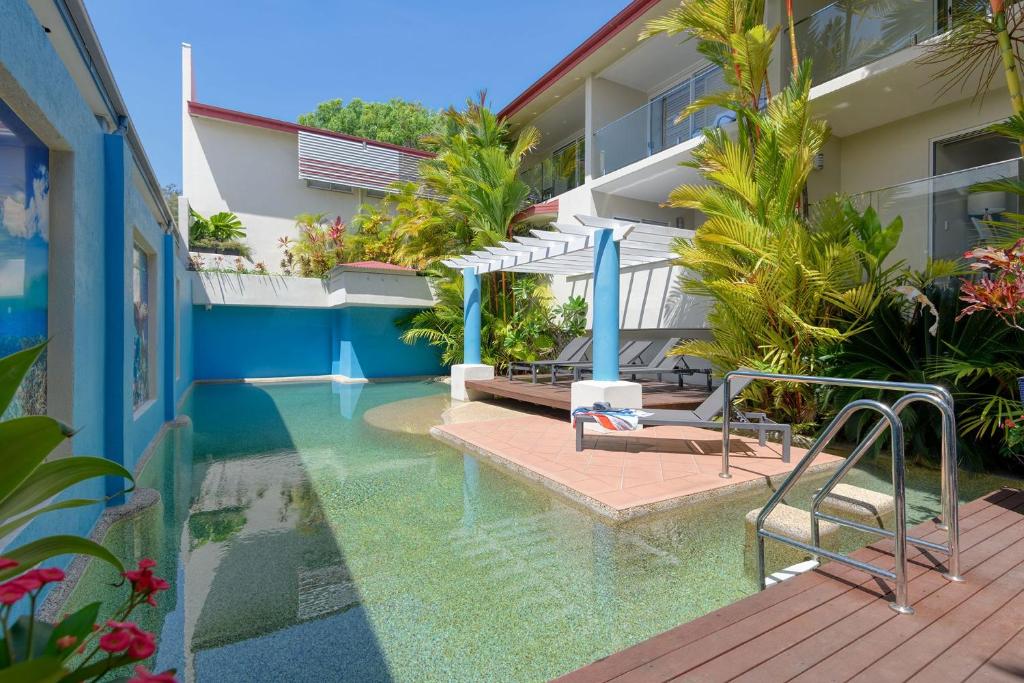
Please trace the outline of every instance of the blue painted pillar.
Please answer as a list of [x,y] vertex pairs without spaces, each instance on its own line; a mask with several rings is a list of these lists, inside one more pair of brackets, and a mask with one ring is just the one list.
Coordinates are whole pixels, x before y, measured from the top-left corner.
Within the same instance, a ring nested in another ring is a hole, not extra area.
[[481,364],[481,300],[480,279],[474,268],[463,268],[464,292],[464,356],[463,363],[468,364]]
[[619,244],[613,238],[613,231],[609,229],[597,229],[595,233],[594,262],[593,331],[593,358],[594,364],[593,379],[597,381],[619,381]]
[[[129,234],[126,224],[126,171],[127,157],[124,136],[120,132],[104,135],[104,390],[104,457],[125,466],[128,449],[129,422],[132,415],[131,394],[129,389],[131,378],[131,355],[128,350],[128,337],[131,327],[129,315],[131,294]],[[120,478],[108,477],[106,481],[107,496],[113,496],[124,488],[125,482]],[[124,502],[124,495],[117,495],[107,503],[116,506]]]
[[175,242],[174,235],[169,232],[163,235],[164,332],[163,347],[164,370],[163,375],[164,420],[169,421],[174,420],[176,416],[175,393],[177,350],[175,343],[176,333],[175,329],[176,311],[179,303],[176,299],[175,282]]

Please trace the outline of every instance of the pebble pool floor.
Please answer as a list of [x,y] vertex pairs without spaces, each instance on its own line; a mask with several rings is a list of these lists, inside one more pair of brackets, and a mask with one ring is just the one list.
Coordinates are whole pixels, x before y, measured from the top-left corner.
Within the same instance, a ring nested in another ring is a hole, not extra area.
[[[156,608],[140,615],[139,624],[159,634],[156,670],[175,667],[182,681],[541,681],[560,675],[752,593],[756,584],[744,567],[744,515],[768,498],[761,490],[614,527],[542,489],[419,434],[406,434],[372,427],[361,418],[366,410],[410,398],[436,396],[439,420],[448,387],[434,383],[342,384],[318,383],[196,385],[186,407],[193,426],[170,431],[141,475],[139,485],[159,490],[163,501],[146,513],[113,526],[105,542],[128,563],[149,555],[174,585]],[[123,596],[109,568],[95,563],[84,574],[65,609],[103,598],[108,605]],[[915,470],[908,475],[910,515],[915,523],[938,511],[938,476],[933,471]],[[1007,483],[998,477],[961,476],[961,497],[967,501]],[[887,478],[868,467],[851,472],[849,483],[885,491]],[[805,501],[815,483],[809,481],[794,498]]]

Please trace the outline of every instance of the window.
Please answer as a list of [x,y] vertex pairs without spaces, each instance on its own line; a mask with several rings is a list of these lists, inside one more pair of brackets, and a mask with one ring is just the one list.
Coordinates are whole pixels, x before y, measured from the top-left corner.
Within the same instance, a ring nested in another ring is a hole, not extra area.
[[[0,99],[0,357],[45,341],[48,335],[49,182],[49,150]],[[6,417],[46,414],[47,373],[45,359],[34,364],[5,412]]]
[[152,256],[137,242],[133,245],[132,264],[132,294],[134,329],[133,358],[133,385],[132,392],[133,406],[136,410],[154,397],[154,374],[153,349],[151,345],[152,328],[156,318],[152,309],[151,293],[154,291],[152,279]]
[[718,126],[727,120],[732,120],[729,112],[721,107],[714,106],[703,109],[681,120],[677,120],[681,113],[693,102],[707,95],[724,89],[726,85],[720,67],[709,67],[652,100],[651,107],[651,154],[655,153],[686,141],[696,136],[705,128]]
[[342,193],[351,194],[353,190],[352,186],[336,183],[311,179],[307,179],[306,182],[308,188],[324,190]]

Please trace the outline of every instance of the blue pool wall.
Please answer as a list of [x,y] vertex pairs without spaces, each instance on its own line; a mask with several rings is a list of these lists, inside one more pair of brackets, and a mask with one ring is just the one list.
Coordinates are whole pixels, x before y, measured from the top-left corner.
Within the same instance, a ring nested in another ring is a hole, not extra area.
[[436,350],[424,343],[409,345],[401,341],[398,320],[412,313],[412,309],[383,307],[357,307],[329,309],[234,306],[195,306],[194,313],[195,376],[197,380],[219,380],[305,376],[342,375],[352,378],[378,379],[441,374],[446,371]]
[[[49,412],[78,430],[64,455],[96,455],[112,459],[132,470],[165,423],[175,415],[176,406],[193,381],[191,281],[186,270],[187,254],[180,240],[165,234],[156,204],[163,199],[146,187],[138,164],[122,133],[104,130],[25,0],[5,1],[0,31],[0,97],[51,150],[51,182],[49,353]],[[153,283],[150,294],[156,317],[150,342],[155,348],[154,399],[135,411],[131,405],[131,366],[132,324],[131,246],[138,238],[152,254]],[[13,546],[58,533],[88,535],[102,511],[103,503],[67,512],[40,516],[3,545]],[[123,488],[121,481],[90,480],[61,495],[65,498],[102,498]],[[167,349],[166,340],[175,338],[175,326],[179,327],[181,356],[174,369],[175,354]],[[171,270],[179,281],[179,300],[173,300]],[[70,556],[47,564],[66,567]],[[113,497],[109,504],[121,503],[121,497]]]

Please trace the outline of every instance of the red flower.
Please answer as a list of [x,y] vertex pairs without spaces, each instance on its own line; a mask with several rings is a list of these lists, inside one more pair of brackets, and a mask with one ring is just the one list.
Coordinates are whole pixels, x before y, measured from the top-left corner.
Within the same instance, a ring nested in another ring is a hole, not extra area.
[[152,606],[156,606],[155,595],[169,588],[169,583],[163,579],[153,575],[152,568],[156,566],[156,562],[149,558],[145,558],[139,561],[138,569],[124,572],[123,576],[132,583],[133,591],[145,597],[146,602]]
[[156,649],[154,635],[139,628],[136,624],[129,622],[118,622],[110,620],[106,624],[112,630],[100,638],[99,645],[101,649],[111,654],[126,651],[130,658],[136,660],[146,659],[152,655]]
[[135,666],[135,675],[129,679],[128,683],[176,683],[176,679],[172,673],[168,671],[163,673],[157,674],[151,672],[142,665]]
[[16,580],[13,580],[0,584],[0,604],[7,605],[11,605],[23,598],[29,591],[20,583]]
[[37,577],[45,583],[58,582],[65,580],[65,572],[58,568],[43,568],[41,569],[35,570]]
[[13,560],[4,557],[0,557],[0,570],[4,570],[12,568],[18,566],[19,563]]

